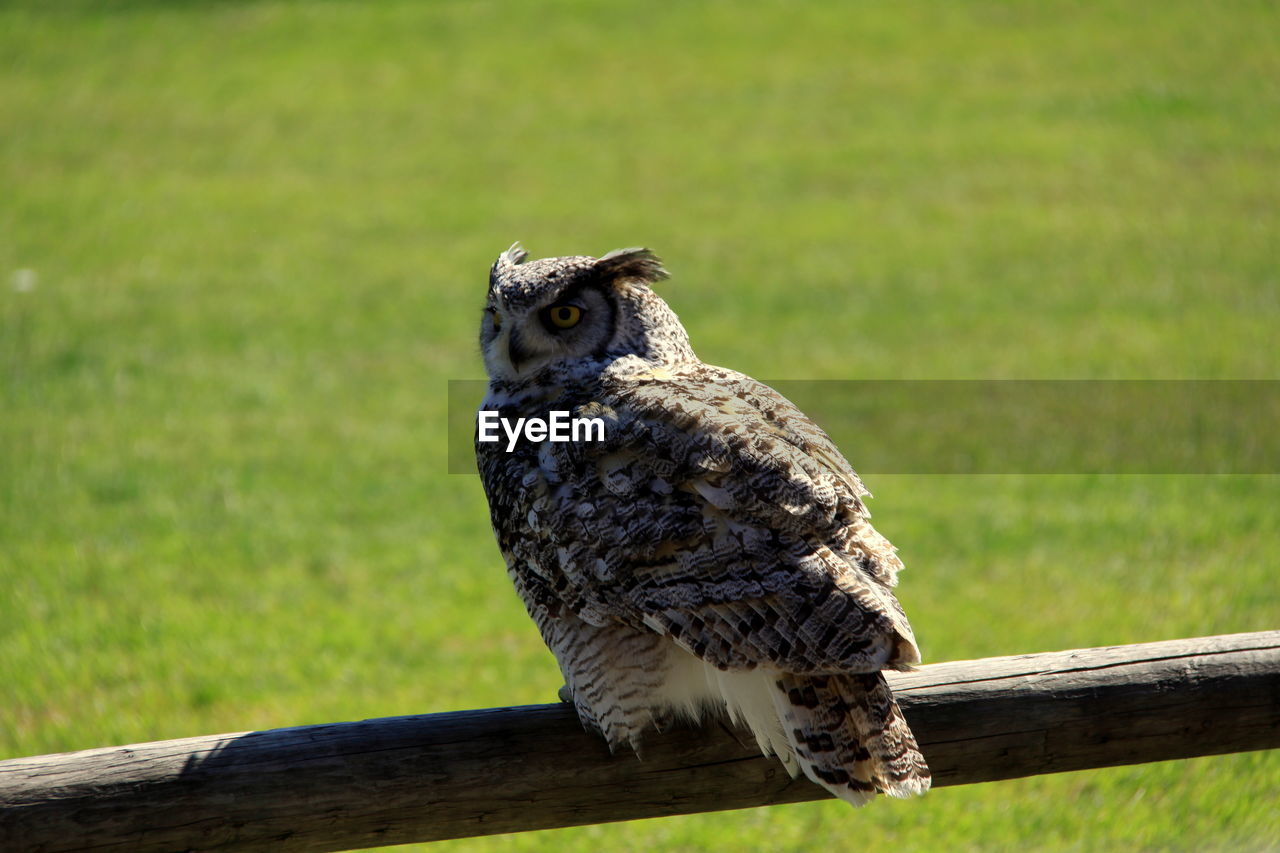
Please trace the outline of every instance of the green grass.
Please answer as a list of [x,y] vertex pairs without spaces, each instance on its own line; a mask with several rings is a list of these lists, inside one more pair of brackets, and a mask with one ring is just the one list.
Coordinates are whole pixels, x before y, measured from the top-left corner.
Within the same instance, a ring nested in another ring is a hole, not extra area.
[[[591,253],[642,243],[660,252],[676,277],[664,287],[704,359],[768,378],[1279,378],[1280,73],[1279,14],[1270,3],[745,3],[228,2],[7,3],[0,7],[0,742],[2,757],[217,732],[551,700],[560,680],[504,577],[477,478],[446,474],[446,380],[481,375],[474,339],[488,263],[515,238],[537,255]],[[874,479],[876,520],[908,562],[901,595],[930,661],[1273,628],[1280,622],[1280,479],[1266,476],[897,476]],[[440,844],[434,850],[955,849],[1278,849],[1280,755],[1257,753],[940,790],[917,802],[882,802],[858,813],[821,803]]]

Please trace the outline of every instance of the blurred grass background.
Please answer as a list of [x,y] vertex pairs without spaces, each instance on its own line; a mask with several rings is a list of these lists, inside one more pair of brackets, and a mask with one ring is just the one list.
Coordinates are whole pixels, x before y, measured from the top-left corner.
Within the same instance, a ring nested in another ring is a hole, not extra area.
[[[768,378],[1280,378],[1276,192],[1280,187],[1280,13],[1267,2],[1066,3],[588,2],[30,2],[0,4],[0,757],[198,734],[552,700],[560,677],[510,588],[491,536],[478,478],[446,474],[446,380],[482,376],[474,339],[490,261],[516,238],[538,256],[651,245],[675,274],[663,288],[704,359]],[[884,476],[871,483],[877,521],[908,563],[900,593],[930,661],[1277,628],[1280,482],[1273,476],[1073,476]],[[1280,849],[1280,755],[1257,753],[940,790],[917,802],[884,802],[857,813],[829,802],[441,844],[431,850],[962,849]]]

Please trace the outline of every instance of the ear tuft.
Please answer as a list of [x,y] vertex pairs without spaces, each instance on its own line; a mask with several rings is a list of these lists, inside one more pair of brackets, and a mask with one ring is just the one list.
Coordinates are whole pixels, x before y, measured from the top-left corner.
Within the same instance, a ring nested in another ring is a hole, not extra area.
[[500,255],[499,260],[503,265],[515,266],[523,263],[527,259],[528,254],[518,241],[512,244],[505,252]]
[[517,240],[506,251],[500,254],[491,267],[489,279],[490,291],[494,287],[500,270],[519,265],[527,259],[528,254]]
[[663,267],[660,259],[647,248],[627,248],[613,251],[600,258],[595,265],[596,270],[605,278],[609,280],[636,279],[650,284],[670,277]]

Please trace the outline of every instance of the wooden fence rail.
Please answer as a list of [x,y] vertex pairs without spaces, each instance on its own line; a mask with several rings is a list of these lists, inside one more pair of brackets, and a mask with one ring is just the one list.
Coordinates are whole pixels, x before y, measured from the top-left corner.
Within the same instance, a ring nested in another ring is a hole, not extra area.
[[[792,781],[776,760],[759,757],[750,736],[724,725],[674,731],[648,739],[643,762],[630,754],[609,755],[601,740],[582,731],[569,706],[545,705],[392,718],[192,738],[0,761],[0,851],[335,850],[794,802],[828,796],[803,778]],[[940,787],[1055,772],[1280,747],[1280,630],[1166,642],[936,664],[890,678]]]

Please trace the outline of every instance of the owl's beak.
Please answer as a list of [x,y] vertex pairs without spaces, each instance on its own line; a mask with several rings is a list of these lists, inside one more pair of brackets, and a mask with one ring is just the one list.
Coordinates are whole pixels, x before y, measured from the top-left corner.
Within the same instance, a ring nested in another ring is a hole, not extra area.
[[507,344],[509,361],[513,369],[518,372],[521,363],[526,360],[530,354],[522,345],[517,330],[513,328],[509,333]]

